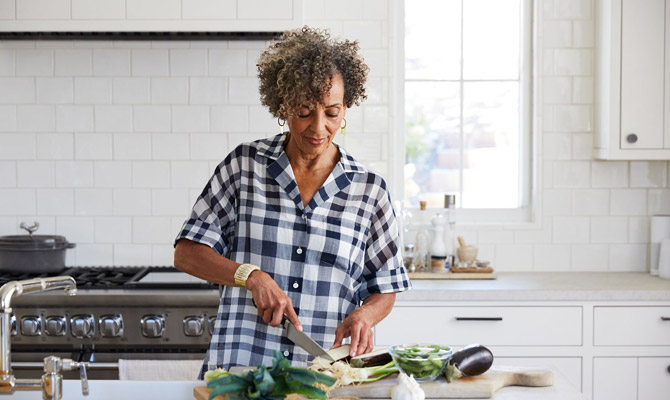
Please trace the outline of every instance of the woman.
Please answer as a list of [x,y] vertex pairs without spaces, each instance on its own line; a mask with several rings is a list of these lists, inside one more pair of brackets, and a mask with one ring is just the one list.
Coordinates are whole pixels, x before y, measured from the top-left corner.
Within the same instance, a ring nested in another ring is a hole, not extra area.
[[283,128],[284,119],[290,133],[241,145],[226,157],[202,192],[176,240],[175,266],[185,272],[222,285],[221,301],[203,371],[217,367],[270,365],[274,350],[280,350],[293,364],[305,364],[309,355],[287,339],[281,321],[284,316],[324,347],[341,346],[343,338],[350,337],[350,355],[366,353],[373,349],[373,327],[389,313],[395,300],[395,293],[409,288],[409,279],[402,265],[398,241],[398,227],[384,180],[358,163],[342,148],[332,142],[338,131],[344,132],[346,108],[365,98],[365,84],[368,68],[357,53],[358,43],[333,41],[325,32],[306,28],[287,32],[261,55],[258,64],[261,99]]

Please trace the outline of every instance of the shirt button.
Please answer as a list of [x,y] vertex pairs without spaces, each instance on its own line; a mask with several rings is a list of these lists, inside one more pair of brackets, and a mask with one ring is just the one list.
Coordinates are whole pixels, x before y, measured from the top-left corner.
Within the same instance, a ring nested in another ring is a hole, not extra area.
[[284,356],[287,357],[288,357],[290,353],[289,352],[288,350],[285,350],[283,353]]
[[299,248],[296,250],[297,254],[302,254],[303,252],[304,251],[300,248]]
[[297,282],[298,281],[294,282],[292,286],[293,286],[294,289],[297,289],[299,287],[299,283]]
[[306,220],[306,215],[303,214],[302,217],[303,220]]

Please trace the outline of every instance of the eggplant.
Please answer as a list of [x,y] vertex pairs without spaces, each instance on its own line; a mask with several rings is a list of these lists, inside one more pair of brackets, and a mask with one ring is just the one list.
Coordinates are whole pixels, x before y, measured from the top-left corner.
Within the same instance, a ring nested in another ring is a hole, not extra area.
[[479,375],[485,372],[492,366],[494,359],[492,352],[487,348],[478,344],[474,344],[465,347],[455,352],[451,357],[447,364],[445,371],[445,376],[448,382],[458,379],[464,376],[474,376]]
[[349,361],[351,366],[358,368],[378,366],[384,365],[392,361],[392,358],[390,354],[388,349],[379,349],[371,352],[353,357]]
[[347,362],[353,367],[357,368],[370,367],[384,365],[392,361],[392,358],[389,352],[388,348],[377,349],[365,354],[361,354],[354,357],[349,357],[350,344],[343,344],[341,347],[330,349],[327,352],[334,360]]

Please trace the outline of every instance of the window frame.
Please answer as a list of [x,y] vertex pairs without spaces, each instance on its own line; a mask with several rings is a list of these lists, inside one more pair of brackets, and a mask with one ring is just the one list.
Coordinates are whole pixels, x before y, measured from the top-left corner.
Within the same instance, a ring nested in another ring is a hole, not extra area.
[[[538,94],[540,89],[537,73],[540,62],[540,55],[535,51],[538,47],[536,31],[538,31],[535,0],[522,0],[522,30],[520,47],[521,51],[520,62],[521,73],[520,78],[520,105],[523,109],[519,123],[521,134],[519,151],[522,156],[520,162],[519,191],[521,206],[516,208],[462,208],[457,204],[456,220],[460,222],[481,224],[479,223],[509,224],[537,222],[539,211],[539,194],[537,190],[541,174],[538,153],[538,110],[534,100],[540,98]],[[394,34],[391,39],[391,59],[394,60],[392,71],[391,109],[393,110],[394,132],[392,139],[392,161],[390,171],[392,175],[391,192],[396,204],[401,204],[411,211],[419,209],[415,206],[404,205],[405,126],[406,127],[404,90],[405,86],[405,54],[404,50],[405,30],[405,7],[407,0],[394,2],[391,11],[391,22]],[[431,213],[436,212],[439,208],[433,208]]]

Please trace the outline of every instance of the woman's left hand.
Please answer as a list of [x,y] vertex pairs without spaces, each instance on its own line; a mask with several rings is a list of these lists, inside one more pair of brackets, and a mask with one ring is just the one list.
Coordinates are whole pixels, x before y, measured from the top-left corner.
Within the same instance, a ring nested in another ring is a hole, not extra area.
[[336,336],[333,347],[340,347],[345,337],[351,337],[350,344],[350,356],[354,357],[358,354],[364,354],[372,351],[374,347],[373,338],[374,337],[372,329],[373,325],[372,323],[376,318],[371,315],[367,315],[368,311],[365,306],[361,306],[352,312],[335,331]]
[[390,313],[395,301],[395,293],[375,293],[366,298],[362,306],[356,309],[350,314],[349,314],[335,331],[336,335],[333,347],[340,347],[344,338],[350,337],[350,357],[371,352],[374,348],[372,328]]

